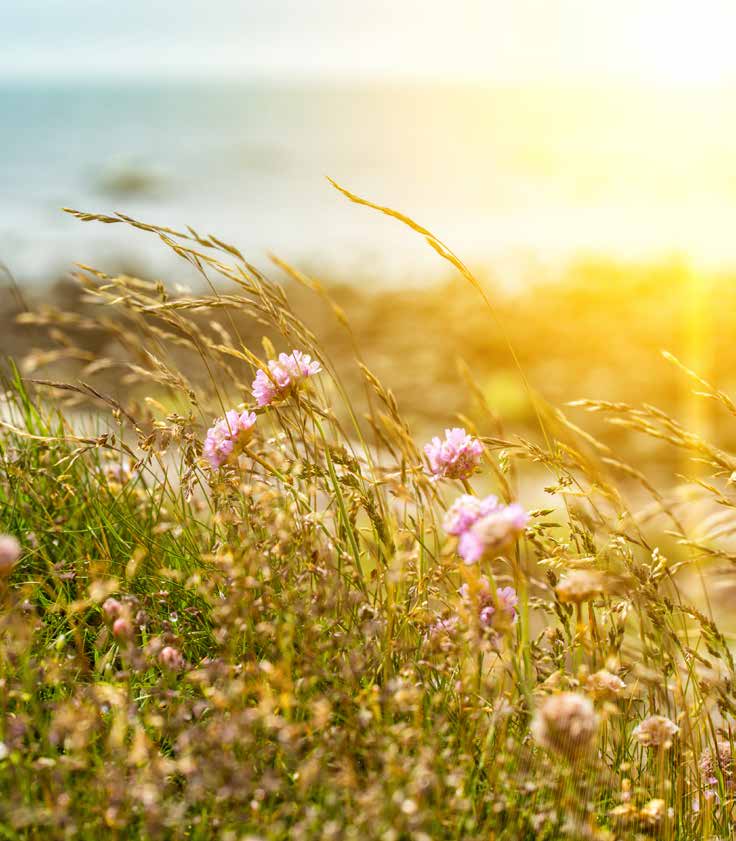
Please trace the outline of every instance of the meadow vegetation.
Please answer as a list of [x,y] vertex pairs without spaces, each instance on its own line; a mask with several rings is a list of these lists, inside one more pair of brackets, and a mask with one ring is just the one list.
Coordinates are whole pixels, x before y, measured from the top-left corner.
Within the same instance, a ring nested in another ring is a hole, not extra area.
[[[79,215],[84,221],[137,226],[200,271],[209,291],[190,295],[135,277],[80,269],[85,309],[23,311],[20,322],[47,335],[51,343],[10,369],[0,409],[0,774],[0,838],[286,839],[631,839],[724,839],[733,837],[735,687],[728,596],[733,590],[736,461],[727,430],[712,444],[704,435],[698,400],[728,429],[736,407],[726,394],[670,357],[664,362],[693,393],[683,422],[654,405],[661,381],[634,404],[597,394],[561,411],[534,391],[538,364],[554,364],[580,376],[585,346],[547,342],[545,362],[519,332],[549,337],[565,323],[544,321],[545,295],[535,310],[497,306],[467,267],[428,230],[380,206],[429,242],[475,298],[471,320],[503,365],[517,408],[508,421],[475,371],[484,345],[469,343],[460,366],[443,357],[436,369],[412,355],[436,340],[416,322],[404,323],[402,346],[382,345],[415,407],[410,413],[367,362],[348,307],[314,279],[279,261],[299,295],[335,318],[326,343],[280,286],[217,238],[151,226],[127,218]],[[443,320],[459,345],[467,325],[456,321],[450,294]],[[628,462],[637,440],[656,444],[643,461]],[[646,373],[632,366],[610,380],[642,383]],[[587,324],[594,341],[594,306],[568,323]],[[64,364],[66,380],[44,376],[44,366]],[[699,346],[698,328],[683,341]]]

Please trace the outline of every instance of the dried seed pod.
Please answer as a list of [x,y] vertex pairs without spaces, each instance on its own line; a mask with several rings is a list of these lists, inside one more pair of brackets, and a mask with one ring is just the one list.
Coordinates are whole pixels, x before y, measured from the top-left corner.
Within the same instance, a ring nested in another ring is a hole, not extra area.
[[573,692],[564,692],[547,697],[539,706],[531,728],[535,740],[542,746],[570,757],[579,757],[590,750],[597,734],[598,718],[591,700],[587,696]]

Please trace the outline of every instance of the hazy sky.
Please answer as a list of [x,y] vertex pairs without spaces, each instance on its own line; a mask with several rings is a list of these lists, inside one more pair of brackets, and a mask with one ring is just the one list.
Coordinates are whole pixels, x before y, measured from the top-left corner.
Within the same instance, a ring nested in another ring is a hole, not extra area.
[[736,52],[731,45],[736,26],[736,2],[725,0],[433,0],[119,0],[0,0],[0,76],[58,76],[103,75],[164,77],[209,75],[320,76],[413,76],[446,79],[464,78],[593,82],[624,79],[661,84],[712,83],[736,80]]

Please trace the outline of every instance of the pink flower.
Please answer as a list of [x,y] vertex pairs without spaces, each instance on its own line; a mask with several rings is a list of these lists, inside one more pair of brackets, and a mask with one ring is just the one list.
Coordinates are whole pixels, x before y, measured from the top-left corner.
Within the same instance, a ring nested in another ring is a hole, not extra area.
[[[480,586],[476,594],[478,610],[478,616],[481,626],[490,629],[506,629],[515,623],[517,618],[516,606],[518,602],[518,597],[514,588],[509,586],[497,589],[495,600],[493,596],[490,583],[484,575],[480,577]],[[464,601],[468,604],[472,604],[472,598],[469,586],[465,583],[460,589],[460,593]]]
[[252,393],[259,406],[266,406],[278,399],[283,399],[304,380],[321,372],[322,370],[320,363],[298,350],[294,350],[289,354],[281,353],[277,360],[269,360],[268,365],[268,372],[262,369],[258,371],[252,385]]
[[716,744],[717,751],[708,747],[703,753],[698,764],[706,784],[706,795],[717,796],[718,792],[718,776],[722,777],[727,792],[732,793],[736,787],[735,778],[734,758],[732,754],[730,739],[718,738]]
[[203,448],[203,454],[213,468],[218,468],[240,453],[251,438],[256,418],[255,413],[246,411],[239,413],[233,409],[226,413],[225,417],[217,420],[207,433]]
[[483,447],[479,440],[468,434],[461,428],[445,429],[445,441],[435,436],[430,443],[425,446],[424,450],[429,463],[430,470],[435,480],[442,478],[453,479],[465,479],[472,475],[479,464],[483,454]]
[[122,616],[115,620],[112,626],[112,633],[115,638],[121,640],[131,640],[134,634],[134,629],[130,620]]
[[113,621],[120,617],[123,612],[123,607],[119,601],[114,598],[110,597],[105,600],[102,606],[102,609],[107,619]]
[[472,526],[481,516],[485,516],[500,507],[497,497],[490,495],[483,499],[464,494],[457,499],[446,513],[443,523],[445,531],[449,534],[459,536]]
[[475,521],[472,526],[461,534],[458,545],[458,552],[466,564],[473,564],[479,561],[487,554],[499,552],[511,543],[523,532],[528,520],[528,516],[518,503],[506,506],[502,506]]
[[9,575],[20,557],[21,553],[21,546],[18,540],[14,536],[8,535],[0,535],[0,577]]
[[500,551],[519,536],[523,531],[528,521],[528,515],[518,504],[504,505],[500,504],[495,496],[489,496],[482,500],[469,495],[461,495],[446,513],[443,524],[446,532],[459,537],[458,552],[467,564],[474,564],[488,553]]
[[161,651],[158,658],[161,666],[165,669],[171,671],[179,671],[183,669],[185,664],[183,657],[179,650],[171,646],[166,646]]
[[458,629],[459,619],[456,615],[435,621],[427,630],[426,639],[430,646],[441,651],[449,651],[452,647],[454,638]]

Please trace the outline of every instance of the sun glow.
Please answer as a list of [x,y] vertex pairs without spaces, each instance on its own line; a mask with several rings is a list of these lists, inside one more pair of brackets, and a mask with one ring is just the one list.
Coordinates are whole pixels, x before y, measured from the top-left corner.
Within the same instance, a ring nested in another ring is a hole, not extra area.
[[662,2],[636,3],[636,11],[632,16],[622,15],[621,23],[625,28],[624,43],[625,53],[621,58],[625,62],[629,51],[633,70],[644,80],[675,85],[688,85],[719,84],[736,79],[736,54],[733,49],[733,34],[736,27],[736,5],[728,2]]

